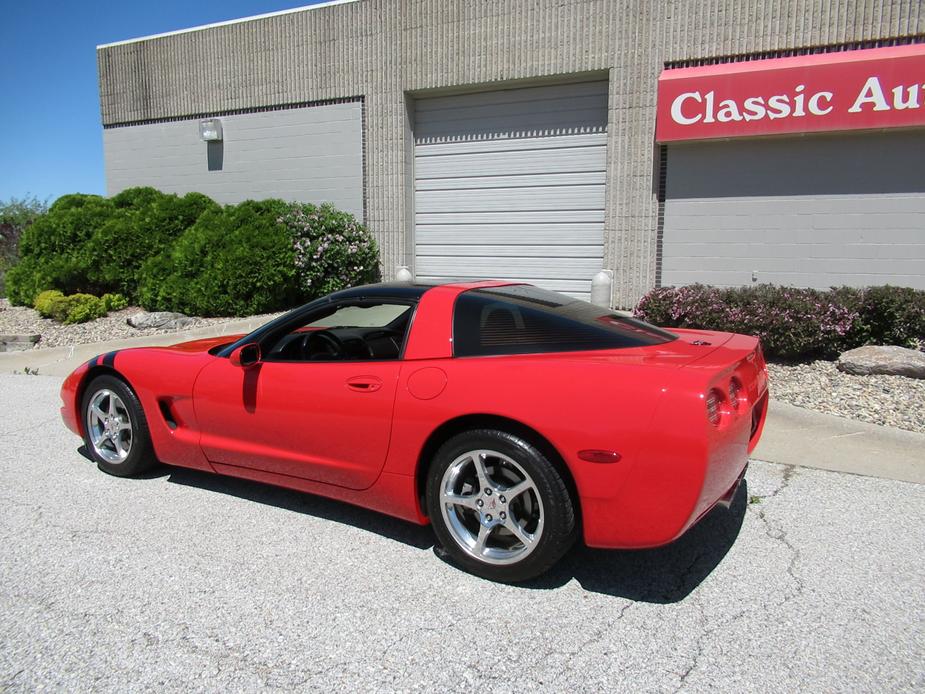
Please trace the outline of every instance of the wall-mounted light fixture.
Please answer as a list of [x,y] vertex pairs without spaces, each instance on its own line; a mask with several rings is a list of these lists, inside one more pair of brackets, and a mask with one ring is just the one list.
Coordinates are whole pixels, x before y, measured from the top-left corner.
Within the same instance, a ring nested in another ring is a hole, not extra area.
[[200,121],[199,126],[200,137],[202,141],[213,142],[222,141],[223,137],[221,121],[217,118]]

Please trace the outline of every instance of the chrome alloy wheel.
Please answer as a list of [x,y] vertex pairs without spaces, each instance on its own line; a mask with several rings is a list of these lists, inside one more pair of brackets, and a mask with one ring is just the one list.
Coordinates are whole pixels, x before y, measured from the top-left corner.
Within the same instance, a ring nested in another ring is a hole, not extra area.
[[87,423],[89,438],[95,452],[107,462],[115,464],[123,462],[131,452],[133,437],[131,417],[125,404],[117,394],[108,389],[101,389],[94,394],[90,401],[87,411]]
[[446,469],[440,485],[440,504],[443,518],[453,538],[465,552],[482,562],[504,565],[521,561],[533,551],[543,535],[544,512],[538,489],[532,479],[521,466],[508,456],[492,450],[473,450],[457,457]]

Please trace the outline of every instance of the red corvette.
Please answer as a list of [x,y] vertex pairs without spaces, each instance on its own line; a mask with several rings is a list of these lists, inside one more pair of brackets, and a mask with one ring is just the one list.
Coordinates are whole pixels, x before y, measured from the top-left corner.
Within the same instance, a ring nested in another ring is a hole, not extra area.
[[99,356],[71,373],[61,389],[64,422],[79,435],[102,471],[121,476],[134,475],[160,462],[256,480],[343,500],[421,524],[431,523],[440,544],[458,565],[487,578],[514,582],[534,577],[558,561],[580,533],[589,546],[608,548],[643,548],[671,543],[716,505],[730,503],[761,433],[767,407],[767,370],[756,337],[690,330],[666,331],[606,309],[524,284],[477,282],[435,286],[409,283],[371,285],[341,291],[298,308],[243,337],[205,339],[166,347],[128,349]]

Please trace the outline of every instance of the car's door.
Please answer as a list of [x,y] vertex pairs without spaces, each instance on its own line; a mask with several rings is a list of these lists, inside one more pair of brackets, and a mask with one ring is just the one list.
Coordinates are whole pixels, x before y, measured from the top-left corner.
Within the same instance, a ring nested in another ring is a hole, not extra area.
[[366,488],[376,480],[384,464],[388,449],[393,408],[401,363],[400,359],[350,361],[346,360],[310,361],[266,359],[248,367],[235,366],[228,358],[218,358],[201,372],[194,387],[194,402],[201,433],[201,446],[207,458],[214,463],[258,470],[358,489]]

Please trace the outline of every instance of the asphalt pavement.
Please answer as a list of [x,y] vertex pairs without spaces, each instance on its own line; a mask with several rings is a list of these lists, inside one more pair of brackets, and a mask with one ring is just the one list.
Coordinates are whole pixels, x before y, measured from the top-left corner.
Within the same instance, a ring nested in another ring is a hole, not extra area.
[[620,552],[575,548],[551,574],[521,587],[494,584],[460,572],[434,553],[431,530],[321,498],[166,466],[140,480],[107,477],[78,452],[79,441],[58,418],[58,377],[1,375],[0,385],[0,691],[251,691],[261,689],[363,691],[763,691],[923,691],[925,683],[925,485],[754,461],[731,510],[717,509],[676,544],[656,550]]

